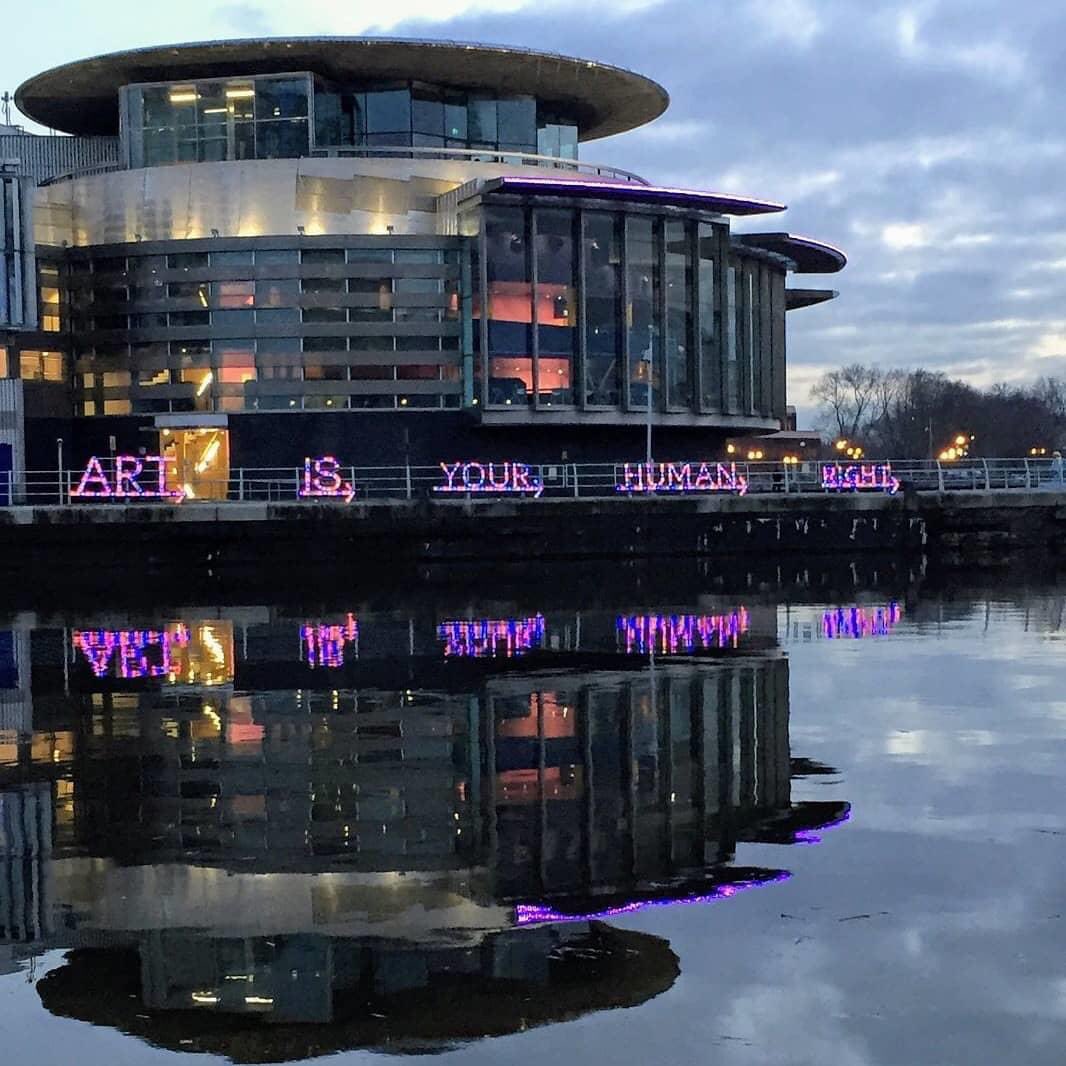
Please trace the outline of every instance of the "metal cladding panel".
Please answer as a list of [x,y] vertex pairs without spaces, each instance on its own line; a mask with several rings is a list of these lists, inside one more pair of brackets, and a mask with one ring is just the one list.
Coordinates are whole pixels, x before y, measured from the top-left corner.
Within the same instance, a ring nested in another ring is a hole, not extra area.
[[[0,445],[10,449],[11,473],[13,480],[17,480],[24,469],[25,453],[23,382],[16,380],[0,379]],[[0,495],[4,490],[4,486],[0,486]],[[6,478],[7,475],[0,474],[0,478]]]
[[52,135],[44,136],[26,133],[0,134],[0,159],[17,159],[20,164],[20,172],[32,178],[35,184],[71,172],[100,166],[117,165],[119,160],[119,141],[117,137],[76,137]]

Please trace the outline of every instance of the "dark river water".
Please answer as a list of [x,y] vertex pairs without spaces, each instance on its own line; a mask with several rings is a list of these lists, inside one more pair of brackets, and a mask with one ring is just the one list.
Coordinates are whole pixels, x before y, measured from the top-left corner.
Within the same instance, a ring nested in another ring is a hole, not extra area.
[[982,585],[843,567],[831,583],[804,577],[687,582],[678,572],[580,580],[546,566],[537,579],[495,591],[489,573],[449,588],[319,594],[317,602],[188,602],[174,589],[163,607],[141,608],[129,589],[66,604],[0,606],[0,1041],[2,1061],[27,1065],[383,1060],[398,1054],[433,1054],[454,1063],[769,1064],[1063,1064],[1066,1054],[1066,585],[1052,579]]

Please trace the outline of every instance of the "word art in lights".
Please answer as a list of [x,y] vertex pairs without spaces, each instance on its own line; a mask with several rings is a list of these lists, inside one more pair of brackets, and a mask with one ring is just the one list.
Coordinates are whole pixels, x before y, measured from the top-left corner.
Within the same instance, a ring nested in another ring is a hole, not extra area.
[[100,458],[94,456],[90,458],[77,485],[69,491],[72,498],[114,498],[118,499],[143,498],[182,500],[185,494],[183,489],[168,487],[167,464],[173,461],[170,457],[159,455],[136,456],[124,454],[115,456],[113,460],[113,474],[109,477]]

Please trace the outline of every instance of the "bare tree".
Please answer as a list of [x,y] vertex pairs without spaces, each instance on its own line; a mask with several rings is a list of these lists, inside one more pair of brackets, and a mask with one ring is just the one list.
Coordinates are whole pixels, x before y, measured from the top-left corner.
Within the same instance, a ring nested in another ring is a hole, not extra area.
[[810,396],[819,406],[823,424],[837,436],[849,439],[857,438],[867,429],[872,419],[877,417],[879,404],[887,402],[885,387],[885,375],[880,369],[856,363],[824,373],[810,390]]

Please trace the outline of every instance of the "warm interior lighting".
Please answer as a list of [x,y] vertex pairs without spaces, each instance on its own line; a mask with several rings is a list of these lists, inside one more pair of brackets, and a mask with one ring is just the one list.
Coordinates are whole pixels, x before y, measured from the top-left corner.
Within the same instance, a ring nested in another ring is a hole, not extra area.
[[227,99],[246,99],[254,97],[254,88],[234,88],[225,90],[225,95]]
[[736,451],[736,447],[732,444],[728,444],[726,449],[728,454],[733,455]]
[[200,460],[196,463],[194,469],[197,474],[203,474],[217,457],[221,444],[220,440],[216,437],[208,445],[201,456]]
[[209,370],[202,379],[197,389],[196,394],[197,397],[201,397],[209,388],[213,381],[213,371]]
[[197,102],[198,96],[197,91],[186,91],[172,91],[168,96],[169,102],[177,104]]

